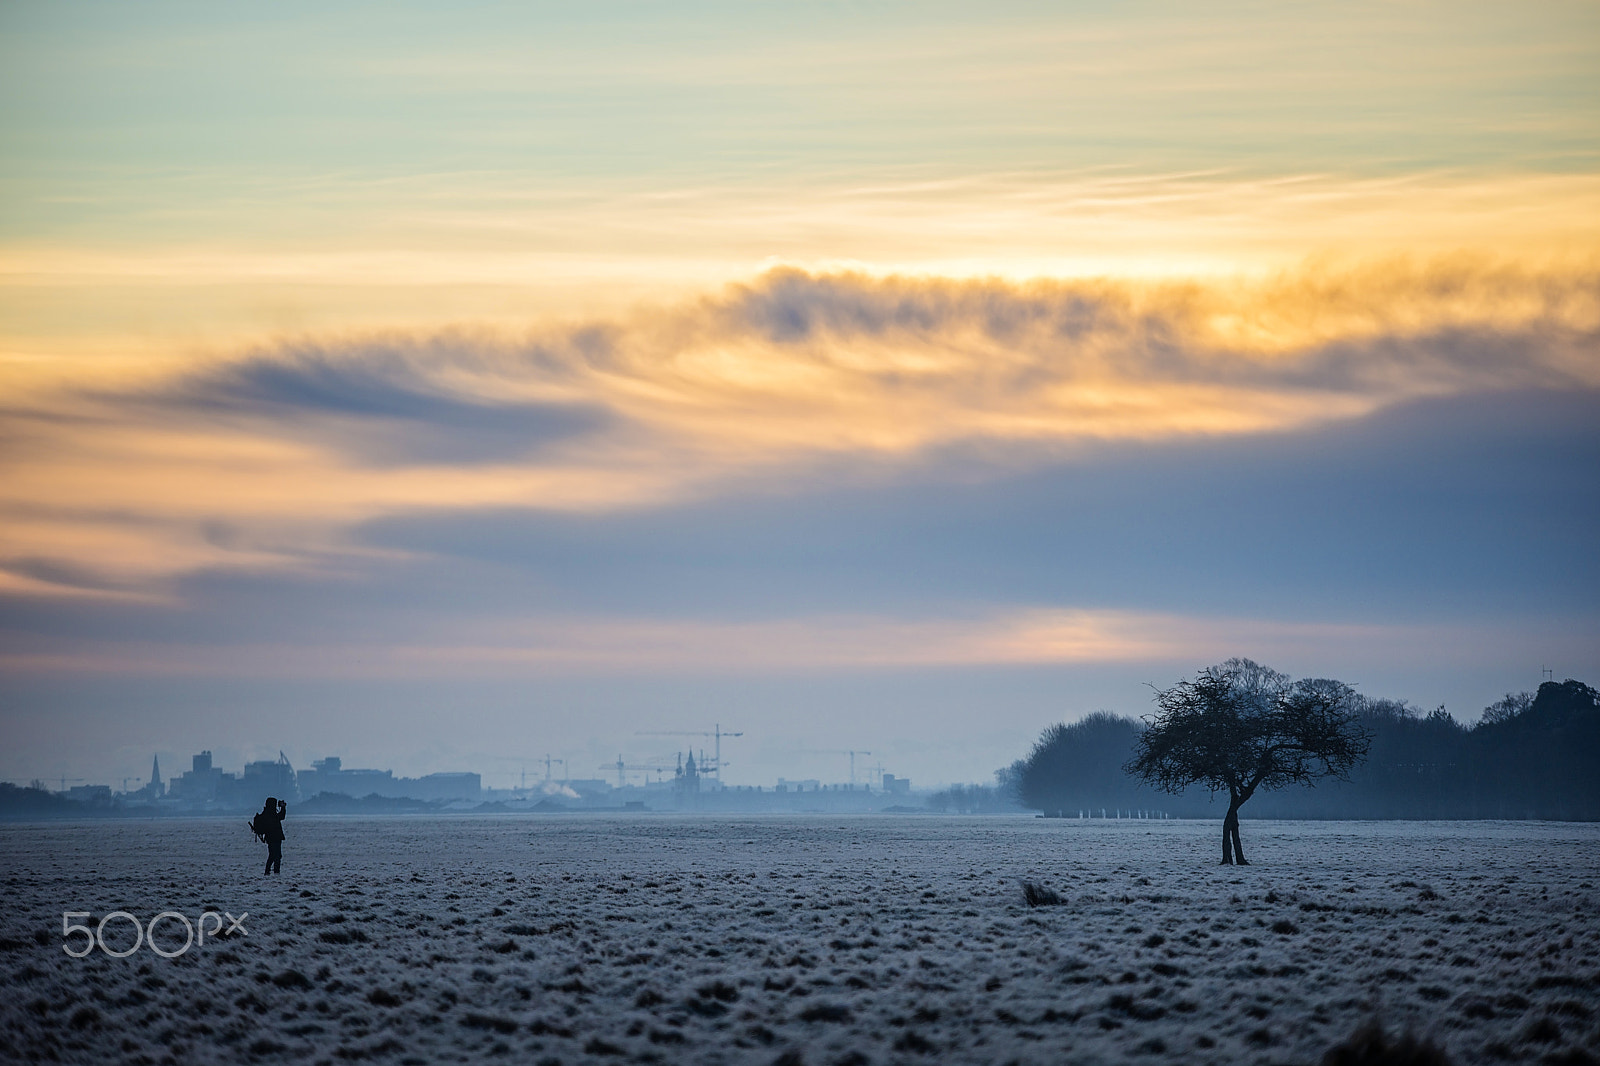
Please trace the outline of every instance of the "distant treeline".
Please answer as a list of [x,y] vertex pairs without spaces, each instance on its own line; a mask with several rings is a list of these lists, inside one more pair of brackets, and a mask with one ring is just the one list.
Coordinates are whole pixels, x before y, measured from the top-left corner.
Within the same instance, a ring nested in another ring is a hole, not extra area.
[[932,794],[927,801],[927,808],[941,813],[978,814],[1014,813],[1019,809],[1014,787],[1008,789],[1003,770],[1000,775],[1002,779],[1000,786],[970,785],[956,785]]
[[0,781],[0,820],[37,820],[91,816],[103,816],[113,812],[109,805],[98,805],[91,811],[88,805],[51,792],[38,785],[23,787]]
[[[1600,693],[1582,682],[1543,683],[1536,694],[1509,695],[1486,710],[1481,720],[1470,728],[1462,725],[1441,708],[1425,715],[1401,701],[1359,698],[1354,713],[1372,741],[1367,759],[1344,780],[1323,780],[1314,787],[1259,794],[1250,804],[1251,818],[1358,819],[1513,819],[1600,820]],[[1201,788],[1175,795],[1154,791],[1123,772],[1144,723],[1101,711],[1076,723],[1048,728],[1027,757],[1000,774],[1002,785],[1013,784],[1024,807],[1074,818],[1081,811],[1109,809],[1163,811],[1177,817],[1215,817],[1224,808]]]

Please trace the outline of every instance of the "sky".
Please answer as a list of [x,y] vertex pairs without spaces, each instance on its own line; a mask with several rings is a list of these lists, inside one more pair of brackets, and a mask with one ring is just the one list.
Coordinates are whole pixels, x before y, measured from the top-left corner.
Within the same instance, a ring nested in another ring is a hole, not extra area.
[[1148,714],[1153,691],[1235,654],[1472,720],[1502,694],[1600,668],[1600,8],[1583,3],[883,4],[16,4],[0,9],[0,779],[112,782],[212,749],[225,769],[284,751],[297,766],[328,754],[409,774],[473,768],[502,788],[563,758],[571,777],[603,777],[602,762],[669,759],[680,742],[639,732],[723,728],[729,783],[846,779],[850,749],[919,784],[986,781],[1051,724],[1101,709]]

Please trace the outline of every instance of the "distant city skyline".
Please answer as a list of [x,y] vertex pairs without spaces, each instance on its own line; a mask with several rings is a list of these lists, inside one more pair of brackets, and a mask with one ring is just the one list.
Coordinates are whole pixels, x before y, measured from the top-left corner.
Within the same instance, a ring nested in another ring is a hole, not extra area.
[[[396,759],[349,749],[336,753],[313,744],[275,748],[269,743],[248,748],[225,745],[206,750],[217,766],[242,768],[250,762],[270,761],[283,754],[298,771],[330,758],[350,764],[344,768],[392,771],[398,778],[467,771],[480,774],[484,789],[506,790],[545,780],[546,753],[532,759],[488,751],[444,759],[431,750]],[[729,740],[727,783],[737,786],[770,786],[782,780],[814,780],[826,784],[846,784],[852,769],[846,750],[808,747],[797,737],[792,748],[781,743],[762,745],[765,756],[753,760],[741,756],[734,742]],[[552,780],[587,779],[611,780],[618,755],[631,765],[626,777],[631,785],[654,780],[649,772],[631,768],[641,760],[659,760],[664,774],[671,759],[692,753],[697,759],[708,756],[707,748],[660,748],[631,737],[609,758],[594,755],[606,747],[605,740],[591,738],[583,754],[548,753]],[[1043,726],[1020,739],[1011,756],[965,778],[916,774],[913,760],[881,756],[862,748],[856,779],[865,783],[869,774],[888,773],[916,779],[919,787],[935,789],[961,784],[993,784],[993,774],[1027,753]],[[59,782],[106,784],[121,793],[127,780],[136,788],[149,777],[134,773],[90,774],[82,772],[108,763],[107,753],[95,751],[75,766],[58,765],[52,774],[33,773],[6,778],[19,785],[37,779],[54,790]],[[152,750],[144,760],[157,759],[181,774],[196,753],[183,754],[175,750]],[[1552,668],[1544,668],[1535,680],[1507,691],[1532,691],[1540,681],[1556,675]],[[1452,712],[1458,720],[1470,725],[1484,708],[1467,713]],[[1420,713],[1440,705],[1410,700]],[[1139,718],[1142,708],[1115,712]],[[1068,713],[1055,720],[1075,720],[1083,715]],[[1003,755],[1006,749],[996,747],[989,749]],[[978,759],[967,759],[967,765],[978,765]]]
[[[546,762],[546,776],[519,774],[517,783],[498,788],[473,769],[457,769],[407,777],[382,768],[346,765],[335,755],[296,768],[282,751],[275,759],[251,760],[236,770],[216,761],[213,751],[203,750],[163,775],[159,755],[153,757],[149,779],[124,779],[122,788],[61,777],[59,789],[40,779],[4,785],[3,817],[119,817],[133,814],[202,816],[255,810],[258,801],[282,803],[310,813],[459,812],[660,811],[710,810],[782,813],[823,807],[838,811],[918,810],[894,804],[914,798],[928,799],[930,791],[912,792],[912,781],[878,766],[863,769],[862,779],[845,782],[831,783],[813,778],[781,778],[769,785],[730,785],[720,781],[715,756],[680,753],[672,763],[632,764],[620,758],[610,767],[617,779],[571,774],[561,759]],[[996,809],[1016,810],[1015,790],[990,784],[971,790]],[[932,797],[946,808],[957,798],[948,792]]]

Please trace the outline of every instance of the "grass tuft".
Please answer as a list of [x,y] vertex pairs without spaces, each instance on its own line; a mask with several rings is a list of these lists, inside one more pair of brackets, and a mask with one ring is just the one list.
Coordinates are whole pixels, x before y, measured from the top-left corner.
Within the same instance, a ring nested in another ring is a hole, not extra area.
[[1028,880],[1021,881],[1024,902],[1030,907],[1053,906],[1065,903],[1065,899],[1058,893],[1051,889]]

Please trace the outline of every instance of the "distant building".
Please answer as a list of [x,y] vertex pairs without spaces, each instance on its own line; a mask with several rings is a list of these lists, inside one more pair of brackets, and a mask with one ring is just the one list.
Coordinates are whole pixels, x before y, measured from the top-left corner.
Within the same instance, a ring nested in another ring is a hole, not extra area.
[[776,790],[780,792],[818,792],[821,788],[820,781],[816,779],[790,780],[779,778]]
[[110,785],[78,785],[68,789],[66,794],[68,799],[95,806],[110,805],[112,798],[112,791]]
[[372,795],[393,797],[408,795],[397,790],[397,782],[391,771],[359,768],[344,769],[340,757],[331,756],[313,761],[312,768],[299,773],[299,786],[302,797],[309,798],[322,793],[345,795],[357,799]]
[[207,750],[193,756],[191,770],[171,779],[169,795],[186,803],[199,804],[213,803],[219,799],[227,784],[236,782],[234,775],[224,774],[213,766],[212,752]]
[[246,802],[253,806],[260,803],[269,796],[287,801],[298,800],[300,795],[297,785],[296,774],[281,751],[278,760],[263,760],[247,763],[240,781],[239,787]]
[[688,754],[687,763],[680,761],[675,774],[675,784],[678,790],[686,795],[696,794],[700,791],[701,775],[697,766],[693,753]]
[[396,778],[391,771],[359,768],[343,769],[341,757],[331,756],[313,762],[311,769],[298,773],[299,795],[308,798],[324,793],[348,796],[359,799],[371,795],[389,798],[404,798],[434,801],[480,801],[482,793],[481,775],[469,772],[447,772],[430,774],[419,778]]
[[149,802],[153,802],[161,798],[166,792],[160,776],[158,756],[153,756],[151,780],[143,787],[129,794],[129,798]]
[[884,792],[893,795],[909,795],[911,786],[910,778],[897,777],[892,774],[885,773],[882,777],[882,787]]

